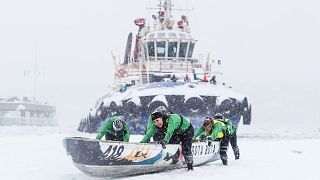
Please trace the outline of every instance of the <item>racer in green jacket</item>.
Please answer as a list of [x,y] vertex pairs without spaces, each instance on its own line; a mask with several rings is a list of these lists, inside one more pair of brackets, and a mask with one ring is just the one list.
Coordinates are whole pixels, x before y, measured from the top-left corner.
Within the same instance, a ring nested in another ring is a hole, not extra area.
[[102,140],[100,139],[104,136],[105,136],[105,140],[120,141],[129,142],[130,135],[130,131],[128,125],[128,124],[123,116],[114,116],[106,119],[103,125],[100,129],[98,135],[97,133],[96,139]]
[[232,121],[226,118],[224,118],[224,116],[222,114],[218,113],[214,116],[214,119],[218,120],[226,124],[227,127],[229,131],[230,141],[231,146],[233,150],[234,154],[236,160],[239,159],[240,155],[239,148],[237,144],[237,140],[236,129],[235,125],[232,122]]
[[[153,141],[161,141],[165,136],[166,131],[166,127],[164,126],[161,128],[157,128],[155,134],[153,136]],[[167,111],[165,106],[160,106],[156,108],[153,112],[153,113],[159,111],[157,112],[161,112],[163,114],[168,115]],[[153,122],[151,116],[151,114],[148,118],[147,123],[147,127],[146,132],[153,126]]]
[[158,111],[151,113],[151,118],[153,122],[152,126],[150,127],[146,133],[140,143],[144,143],[149,142],[150,138],[154,135],[158,128],[161,128],[166,127],[166,133],[164,138],[159,142],[165,150],[167,144],[178,144],[182,143],[182,153],[187,163],[187,166],[188,170],[193,170],[193,158],[191,150],[192,144],[192,138],[194,133],[194,129],[189,119],[183,116],[176,114],[164,114]]
[[225,124],[208,116],[207,116],[204,121],[202,126],[200,126],[194,135],[194,139],[195,139],[199,136],[204,132],[205,132],[205,136],[207,136],[208,144],[208,146],[211,146],[213,140],[218,140],[220,141],[220,157],[222,161],[223,165],[227,165],[227,161],[228,157],[227,156],[227,152],[229,141],[229,134],[227,128]]

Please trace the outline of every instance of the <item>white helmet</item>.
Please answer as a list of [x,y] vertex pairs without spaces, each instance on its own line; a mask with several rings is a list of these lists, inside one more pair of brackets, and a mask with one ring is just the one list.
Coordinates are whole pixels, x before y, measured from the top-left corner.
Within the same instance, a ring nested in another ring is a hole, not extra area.
[[154,114],[156,112],[160,112],[162,114],[166,114],[166,107],[164,106],[160,106],[156,108],[153,112]]
[[224,122],[224,117],[221,113],[217,113],[214,115],[214,119]]
[[118,116],[113,122],[113,128],[115,131],[119,131],[122,130],[123,127],[125,122],[125,118],[122,116]]

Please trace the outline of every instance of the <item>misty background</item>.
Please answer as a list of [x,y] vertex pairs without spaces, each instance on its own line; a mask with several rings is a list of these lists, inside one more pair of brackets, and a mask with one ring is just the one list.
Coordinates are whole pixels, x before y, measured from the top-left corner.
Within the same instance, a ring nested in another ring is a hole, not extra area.
[[[176,8],[194,9],[183,13],[188,16],[192,36],[198,40],[194,55],[211,53],[211,57],[222,60],[223,77],[219,77],[218,82],[224,82],[238,92],[247,96],[252,104],[253,110],[252,126],[277,128],[277,127],[320,131],[320,113],[318,109],[320,100],[319,92],[320,82],[319,63],[320,55],[320,2],[313,0],[300,1],[296,0],[272,0],[264,1],[244,0],[240,1],[232,0],[228,1],[206,0],[176,0],[174,3]],[[111,50],[116,55],[123,58],[127,37],[130,32],[137,33],[138,28],[134,25],[133,20],[140,17],[150,16],[157,10],[146,10],[146,7],[154,7],[158,0],[119,0],[115,1],[105,0],[60,0],[50,1],[32,0],[26,1],[18,0],[0,1],[0,97],[25,96],[33,97],[33,72],[36,61],[38,77],[36,87],[36,98],[41,101],[47,101],[57,107],[57,116],[59,124],[63,127],[72,127],[76,128],[81,118],[88,113],[98,97],[104,95],[108,86],[113,82],[114,67],[111,57]],[[180,15],[174,17],[180,20]]]

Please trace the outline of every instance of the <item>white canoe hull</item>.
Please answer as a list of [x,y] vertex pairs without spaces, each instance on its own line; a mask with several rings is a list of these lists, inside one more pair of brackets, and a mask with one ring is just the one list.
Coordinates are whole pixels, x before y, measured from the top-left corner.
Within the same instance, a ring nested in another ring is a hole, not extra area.
[[[176,144],[167,144],[166,149],[162,149],[161,145],[152,143],[134,143],[116,142],[75,137],[64,138],[64,144],[67,152],[72,158],[75,165],[79,170],[88,175],[98,177],[117,177],[156,172],[173,169],[184,168],[186,165],[181,150],[181,146]],[[207,146],[207,143],[201,142],[197,142],[192,144],[192,150],[194,161],[194,166],[198,166],[207,163],[215,161],[220,159],[219,152],[220,142],[214,142],[212,146]]]

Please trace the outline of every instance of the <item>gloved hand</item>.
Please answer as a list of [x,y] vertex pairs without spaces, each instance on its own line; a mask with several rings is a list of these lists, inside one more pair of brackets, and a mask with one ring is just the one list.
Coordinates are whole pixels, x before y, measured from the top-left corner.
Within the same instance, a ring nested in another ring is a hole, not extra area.
[[162,140],[158,143],[161,144],[163,149],[167,149],[166,148],[167,141],[166,140]]
[[200,143],[201,142],[205,142],[206,139],[206,135],[205,134],[201,134],[199,138]]
[[197,142],[198,140],[196,138],[192,138],[192,142]]
[[211,146],[212,144],[212,138],[210,137],[207,138],[208,146]]

